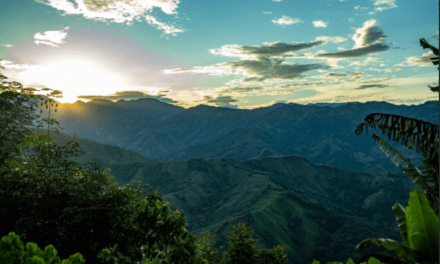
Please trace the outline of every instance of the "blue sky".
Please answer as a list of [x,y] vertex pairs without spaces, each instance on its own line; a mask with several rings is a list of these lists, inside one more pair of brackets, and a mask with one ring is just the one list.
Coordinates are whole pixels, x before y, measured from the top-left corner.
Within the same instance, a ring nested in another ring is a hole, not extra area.
[[30,0],[16,1],[8,0],[0,2],[2,29],[0,36],[0,63],[5,69],[0,72],[9,78],[5,81],[17,81],[28,87],[57,89],[64,94],[58,101],[71,103],[80,100],[87,101],[100,98],[114,101],[149,97],[184,107],[190,107],[201,104],[237,108],[254,108],[267,106],[280,102],[292,102],[302,104],[323,102],[328,103],[383,101],[395,104],[419,104],[432,100],[438,100],[438,94],[431,91],[427,86],[437,86],[439,78],[438,71],[429,59],[435,56],[430,49],[423,49],[418,42],[422,37],[438,48],[439,24],[438,1],[364,0],[216,0]]

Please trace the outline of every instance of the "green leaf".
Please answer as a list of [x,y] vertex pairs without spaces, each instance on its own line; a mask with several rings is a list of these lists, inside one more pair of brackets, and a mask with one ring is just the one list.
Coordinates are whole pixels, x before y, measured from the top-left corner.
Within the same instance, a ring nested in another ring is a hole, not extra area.
[[407,232],[406,217],[405,210],[402,205],[398,204],[400,203],[395,203],[392,207],[392,209],[396,217],[396,218],[401,235],[405,245],[408,246],[409,244]]
[[406,208],[406,214],[409,245],[411,248],[421,252],[424,261],[432,261],[430,262],[438,261],[439,257],[439,219],[429,204],[427,198],[423,193],[413,189],[410,193],[409,205]]
[[371,239],[366,239],[361,242],[356,246],[355,245],[355,250],[363,249],[373,244],[384,247],[389,250],[395,251],[397,255],[402,256],[400,257],[405,257],[415,262],[417,262],[418,257],[416,253],[411,248],[404,245],[396,241],[390,239],[378,238],[369,238]]
[[[356,250],[365,248],[374,243],[378,246],[382,246],[390,250],[394,251],[401,257],[405,257],[417,263],[424,262],[434,262],[438,260],[439,256],[438,247],[439,249],[439,219],[430,206],[424,194],[414,189],[410,194],[409,204],[406,208],[405,217],[405,222],[403,219],[401,213],[405,211],[396,203],[393,207],[393,210],[398,218],[399,228],[407,246],[390,239],[377,238],[367,239],[358,244],[355,248]],[[407,235],[407,240],[404,236],[405,225],[406,225]]]

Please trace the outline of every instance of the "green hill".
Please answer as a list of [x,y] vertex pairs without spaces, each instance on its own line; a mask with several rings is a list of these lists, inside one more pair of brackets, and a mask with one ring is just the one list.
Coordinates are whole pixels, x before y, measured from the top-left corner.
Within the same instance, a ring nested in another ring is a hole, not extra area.
[[[226,244],[225,237],[231,225],[240,220],[246,221],[255,232],[255,237],[262,239],[259,244],[268,248],[279,244],[286,245],[289,251],[289,263],[310,263],[316,258],[324,263],[335,260],[346,260],[349,256],[355,261],[366,253],[375,252],[390,253],[380,248],[368,248],[362,251],[353,250],[354,246],[364,239],[374,237],[385,237],[401,241],[391,206],[397,201],[406,207],[409,196],[408,192],[413,189],[418,189],[407,176],[399,172],[391,172],[386,175],[372,175],[367,173],[349,172],[333,166],[315,165],[302,156],[287,156],[257,160],[241,161],[233,159],[195,159],[165,162],[146,159],[138,154],[113,146],[107,146],[83,139],[77,139],[81,150],[87,153],[79,157],[71,159],[81,164],[91,161],[99,162],[102,169],[108,167],[121,185],[134,181],[146,183],[157,189],[162,197],[169,202],[173,210],[183,211],[188,222],[188,231],[199,235],[205,230],[213,233],[218,247]],[[62,145],[73,139],[70,135],[51,133],[56,143]]]

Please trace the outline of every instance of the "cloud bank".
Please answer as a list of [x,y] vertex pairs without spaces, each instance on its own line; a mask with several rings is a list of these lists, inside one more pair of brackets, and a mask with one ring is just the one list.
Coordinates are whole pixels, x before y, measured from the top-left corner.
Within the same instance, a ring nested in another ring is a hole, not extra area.
[[154,8],[158,8],[164,13],[168,15],[177,15],[177,10],[180,0],[105,0],[101,1],[81,0],[36,0],[36,2],[50,6],[58,10],[64,11],[63,16],[68,15],[81,15],[85,18],[97,21],[108,21],[116,23],[123,23],[127,22],[127,25],[132,25],[134,20],[141,22],[141,18],[144,17],[147,23],[154,26],[159,29],[163,30],[165,34],[169,34],[174,35],[180,32],[184,32],[184,30],[158,21],[157,19],[150,15]]

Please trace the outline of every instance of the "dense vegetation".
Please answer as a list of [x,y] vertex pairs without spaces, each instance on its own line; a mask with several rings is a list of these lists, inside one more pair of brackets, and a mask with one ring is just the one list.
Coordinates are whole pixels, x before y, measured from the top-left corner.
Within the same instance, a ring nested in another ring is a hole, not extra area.
[[144,258],[153,258],[166,259],[168,263],[284,263],[288,260],[285,247],[277,246],[272,249],[258,249],[255,244],[257,240],[251,238],[253,233],[243,222],[235,225],[229,233],[227,248],[222,255],[215,249],[208,233],[201,237],[190,234],[186,229],[186,221],[183,214],[177,211],[171,212],[170,207],[151,186],[134,183],[121,186],[114,182],[109,170],[101,171],[97,163],[87,163],[84,167],[66,158],[81,155],[77,143],[73,141],[62,147],[54,143],[50,133],[50,125],[57,124],[56,120],[46,118],[42,121],[47,123],[48,133],[32,134],[33,124],[38,123],[37,128],[42,127],[41,117],[34,113],[38,99],[48,107],[57,107],[50,95],[59,95],[59,91],[53,91],[48,97],[33,95],[33,88],[24,88],[20,83],[2,81],[7,78],[1,74],[0,115],[0,124],[3,129],[0,133],[0,214],[3,221],[0,230],[0,237],[9,235],[12,231],[25,241],[34,242],[41,246],[52,244],[58,251],[59,257],[66,258],[73,254],[80,252],[84,259],[93,263],[115,261],[131,263]]

